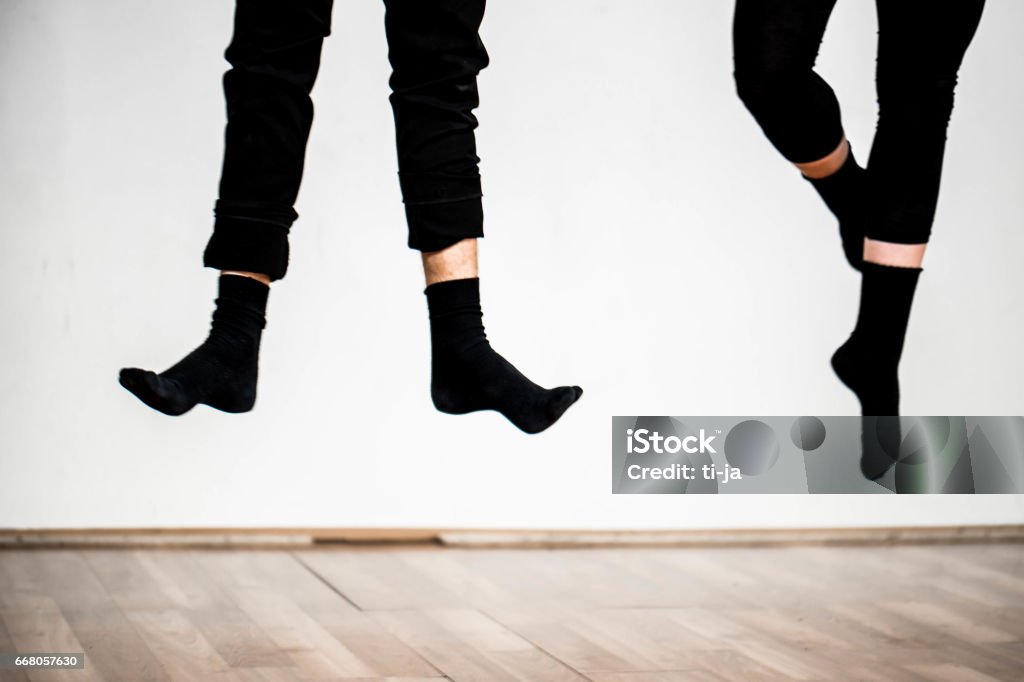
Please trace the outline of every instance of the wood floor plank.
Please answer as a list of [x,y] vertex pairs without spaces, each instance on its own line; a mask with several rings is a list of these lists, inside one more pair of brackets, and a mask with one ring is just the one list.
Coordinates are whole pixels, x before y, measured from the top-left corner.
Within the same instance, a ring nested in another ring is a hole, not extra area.
[[[18,651],[4,621],[2,608],[0,608],[0,652],[6,652],[10,653]],[[28,677],[26,671],[13,669],[0,669],[0,682],[28,682]],[[0,592],[4,589],[3,581],[0,578]],[[2,564],[0,564],[0,571],[2,571]]]
[[893,643],[880,650],[865,645],[859,649],[864,659],[878,663],[892,662],[913,670],[917,666],[931,664],[937,665],[962,663],[981,672],[999,677],[1008,675],[1014,670],[1020,669],[1012,658],[990,647],[996,645],[981,645],[964,640],[938,625],[911,618],[900,609],[890,609],[884,604],[876,604],[862,601],[855,603],[846,603],[832,606],[831,610],[856,621],[859,625],[876,631]]
[[372,676],[374,671],[306,614],[282,595],[257,588],[235,587],[231,594],[239,606],[291,660],[304,675],[315,678],[334,676],[339,677]]
[[[826,603],[810,607],[804,606],[785,610],[782,615],[808,628],[827,633],[829,637],[845,642],[849,646],[841,648],[833,646],[820,652],[840,670],[852,664],[869,669],[873,666],[895,665],[933,661],[935,657],[935,650],[928,642],[908,637],[891,637],[870,626],[870,617],[865,620],[850,618],[828,608]],[[796,644],[809,645],[797,639],[789,639]],[[785,630],[780,635],[785,636]]]
[[204,679],[229,670],[227,663],[184,613],[173,609],[149,610],[134,609],[125,613],[126,617],[133,624],[172,680],[193,680]]
[[672,618],[672,610],[635,609],[565,610],[552,611],[543,607],[522,607],[518,609],[504,609],[494,613],[495,619],[573,668],[589,676],[592,672],[679,671],[714,671],[727,679],[748,680],[754,676],[765,680],[782,679],[781,675],[738,651],[728,649],[729,644],[710,640],[700,633],[677,624]]
[[610,671],[643,670],[648,663],[641,653],[635,650],[628,640],[616,643],[602,633],[587,633],[577,624],[582,612],[570,602],[541,605],[525,605],[488,610],[488,615],[561,661],[578,671]]
[[883,608],[902,614],[909,619],[947,632],[953,637],[977,644],[998,643],[1009,643],[1019,639],[1017,635],[985,624],[964,616],[962,612],[956,612],[934,602],[914,601],[898,601],[884,604]]
[[[94,667],[97,674],[106,680],[156,681],[169,679],[159,662],[78,553],[74,551],[42,550],[4,555],[6,569],[16,583],[51,597],[86,655],[86,665]],[[9,620],[5,617],[9,627],[13,627]]]
[[167,594],[160,583],[138,559],[145,553],[136,551],[115,552],[95,551],[81,554],[105,588],[160,662],[171,679],[176,680],[204,679],[229,670],[227,663],[179,606],[176,593]]
[[524,680],[550,680],[554,682],[586,679],[562,663],[478,611],[467,609],[425,609],[421,610],[390,610],[373,612],[373,616],[393,633],[416,650],[447,676],[455,680]]
[[206,678],[212,682],[296,682],[307,680],[296,667],[291,666],[287,667],[258,667],[234,668],[228,671],[214,674]]
[[[493,582],[507,589],[517,597],[511,605],[522,603],[548,603],[557,602],[561,604],[591,605],[595,603],[596,597],[579,588],[580,583],[572,569],[579,561],[576,553],[567,553],[565,560],[554,562],[545,559],[542,553],[525,550],[519,550],[508,553],[500,552],[462,552],[458,558],[471,570],[487,577]],[[500,604],[507,607],[511,604]]]
[[770,632],[773,638],[794,645],[804,645],[815,648],[828,648],[839,649],[848,653],[854,646],[848,640],[836,635],[834,630],[818,628],[796,615],[796,610],[780,611],[776,609],[744,609],[737,612],[734,617],[740,622],[748,626],[751,631]]
[[366,610],[458,607],[466,605],[461,595],[435,582],[411,565],[402,552],[330,552],[308,551],[295,553],[304,562],[360,608]]
[[904,667],[895,665],[863,665],[859,664],[843,668],[836,678],[854,680],[858,682],[924,682],[926,678]]
[[626,672],[590,672],[587,676],[594,682],[722,682],[727,679],[707,671],[691,670],[689,671],[673,671],[651,672],[640,671]]
[[999,563],[987,563],[986,558],[993,555],[992,551],[986,552],[976,549],[974,553],[963,552],[963,548],[951,547],[949,552],[942,557],[942,562],[949,570],[953,570],[961,579],[981,582],[998,588],[1006,595],[1018,600],[1024,599],[1024,573],[1019,564],[1015,566],[1006,566]]
[[305,661],[300,666],[341,676],[420,677],[439,677],[441,673],[420,656],[312,573],[292,555],[278,552],[255,552],[247,554],[221,553],[209,556],[206,568],[222,588],[232,594],[234,599],[293,659]]
[[793,645],[766,637],[753,640],[739,640],[734,645],[740,652],[767,667],[795,680],[826,680],[835,676],[837,669],[834,664],[834,659],[828,651],[818,650],[812,647]]
[[689,658],[695,672],[700,671],[712,672],[730,682],[747,682],[751,680],[757,680],[767,682],[779,682],[792,679],[775,670],[764,665],[748,655],[726,645],[720,648],[690,652]]
[[[0,553],[0,652],[14,653],[19,652],[27,652],[31,649],[19,647],[15,642],[4,618],[6,610],[15,609],[22,594],[16,587],[14,582],[5,569],[5,559],[7,555]],[[26,671],[20,670],[9,669],[0,671],[0,682],[25,682],[29,679]],[[47,607],[56,608],[54,603],[50,600]],[[65,623],[61,626],[69,632],[70,628]],[[13,622],[20,622],[21,618],[14,618]],[[37,600],[48,599],[45,597],[37,597]],[[80,645],[72,651],[80,651]]]
[[162,550],[141,552],[139,564],[178,610],[185,615],[195,628],[232,670],[249,668],[272,669],[293,667],[293,662],[249,616],[208,576],[203,567],[205,552]]
[[[7,604],[17,604],[0,609],[0,628],[6,636],[0,643],[0,651],[24,653],[85,653],[84,648],[75,635],[54,600],[49,597],[23,595],[16,600],[12,599]],[[85,669],[20,671],[14,670],[1,671],[10,679],[56,681],[71,680],[94,680],[101,679],[88,657]]]
[[961,665],[947,664],[924,666],[910,666],[910,670],[920,674],[923,678],[932,682],[1000,682],[1001,678],[993,677]]

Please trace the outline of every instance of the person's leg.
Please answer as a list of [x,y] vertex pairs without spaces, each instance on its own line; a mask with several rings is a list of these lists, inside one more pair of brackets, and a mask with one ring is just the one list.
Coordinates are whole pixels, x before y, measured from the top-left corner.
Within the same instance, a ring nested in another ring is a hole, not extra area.
[[859,268],[863,253],[865,174],[853,156],[843,131],[839,105],[831,88],[814,70],[820,43],[836,0],[737,0],[733,28],[736,92],[776,149],[798,168],[838,219],[844,253],[852,267]]
[[227,114],[224,157],[214,231],[204,253],[204,265],[220,269],[264,273],[273,281],[285,277],[289,258],[288,231],[298,216],[294,209],[303,173],[305,154],[313,117],[313,105],[310,95],[318,73],[323,40],[330,32],[332,0],[296,0],[288,3],[271,0],[237,0],[233,39],[225,54],[232,67],[223,77]]
[[422,252],[421,257],[426,286],[431,286],[445,281],[478,278],[477,239],[465,239],[439,251],[427,252]]
[[160,374],[136,368],[122,368],[119,382],[149,406],[167,414],[178,415],[201,403],[229,412],[249,411],[255,402],[259,344],[270,282],[285,277],[288,261],[288,230],[297,216],[293,207],[301,181],[306,145],[313,115],[310,93],[317,75],[323,38],[329,34],[331,0],[297,0],[287,3],[270,0],[237,0],[233,38],[225,54],[232,67],[224,76],[227,117],[224,160],[214,230],[204,253],[204,265],[221,270],[217,305],[208,339],[170,369]]
[[583,392],[577,387],[542,388],[529,380],[490,346],[483,328],[476,254],[476,239],[483,236],[482,198],[474,132],[478,124],[473,112],[479,102],[476,79],[489,60],[478,33],[484,10],[485,0],[385,0],[389,56],[393,69],[391,84],[400,181],[409,229],[409,246],[422,252],[431,330],[432,358],[431,394],[435,406],[442,412],[457,414],[495,409],[528,434],[542,431],[554,423]]
[[878,0],[879,46],[877,78],[879,118],[868,167],[872,190],[858,319],[851,337],[833,356],[833,366],[840,379],[858,395],[864,415],[899,415],[898,365],[902,352],[911,306],[936,209],[946,137],[959,67],[979,22],[985,0],[965,0],[954,3],[930,3],[923,0]]

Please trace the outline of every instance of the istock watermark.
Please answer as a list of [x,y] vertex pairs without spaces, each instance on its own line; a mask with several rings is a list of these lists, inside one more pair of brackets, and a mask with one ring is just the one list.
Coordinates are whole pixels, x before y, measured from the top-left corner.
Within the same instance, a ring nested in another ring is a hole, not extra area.
[[1024,416],[821,417],[809,416],[731,417],[617,416],[613,418],[612,451],[612,493],[620,494],[813,493],[858,493],[871,494],[904,493],[1024,493]]

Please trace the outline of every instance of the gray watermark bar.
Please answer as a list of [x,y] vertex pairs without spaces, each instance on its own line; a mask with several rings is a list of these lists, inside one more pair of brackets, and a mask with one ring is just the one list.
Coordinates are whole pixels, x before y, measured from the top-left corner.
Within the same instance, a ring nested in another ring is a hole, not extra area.
[[1024,416],[929,416],[907,417],[791,416],[616,416],[612,418],[612,492],[616,494],[880,494],[903,493],[960,494],[1024,494]]
[[85,653],[24,653],[0,652],[0,669],[83,669],[85,665]]

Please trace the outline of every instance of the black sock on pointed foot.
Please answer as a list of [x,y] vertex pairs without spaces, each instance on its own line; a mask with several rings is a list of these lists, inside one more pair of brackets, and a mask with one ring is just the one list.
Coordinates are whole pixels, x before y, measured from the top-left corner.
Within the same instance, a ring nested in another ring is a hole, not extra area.
[[205,342],[172,367],[160,374],[137,368],[125,368],[120,371],[119,383],[147,405],[165,414],[176,416],[184,413],[201,403],[226,412],[238,413],[251,410],[255,401],[258,370],[258,354],[262,330],[265,325],[265,313],[269,287],[254,279],[236,275],[220,275],[219,292],[209,335]]
[[504,358],[492,349],[484,331],[479,293],[479,279],[471,278],[434,283],[426,288],[431,327],[432,369],[431,395],[436,409],[449,414],[462,414],[482,410],[497,410],[524,432],[537,433],[549,428],[582,394],[582,389],[572,385],[545,390],[528,379]]
[[858,165],[850,148],[844,164],[834,173],[826,177],[817,179],[804,177],[816,190],[826,205],[839,221],[840,235],[845,256],[852,267],[860,271],[863,260],[863,248],[866,226],[866,208],[868,204],[867,187],[867,171]]
[[886,266],[868,262],[863,262],[861,296],[857,323],[851,336],[832,356],[832,366],[840,380],[855,393],[860,401],[863,415],[894,416],[899,415],[899,397],[898,366],[902,352],[914,294],[921,269]]
[[900,445],[902,441],[902,436],[900,420],[899,416],[862,416],[861,420],[862,446],[860,465],[862,473],[868,480],[878,481],[898,462]]

